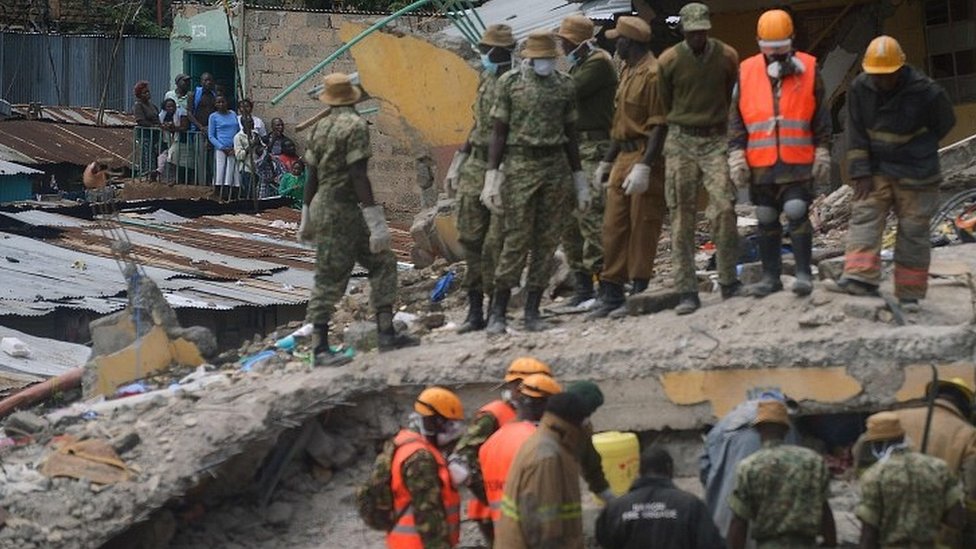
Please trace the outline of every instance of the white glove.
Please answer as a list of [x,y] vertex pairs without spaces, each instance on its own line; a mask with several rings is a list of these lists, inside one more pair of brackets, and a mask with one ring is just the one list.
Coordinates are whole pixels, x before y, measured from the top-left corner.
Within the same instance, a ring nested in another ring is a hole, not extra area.
[[460,169],[470,154],[458,150],[454,155],[446,176],[444,183],[444,189],[447,194],[451,190],[458,190],[459,182]]
[[831,168],[831,162],[830,153],[828,149],[824,147],[817,147],[815,151],[815,157],[812,169],[812,173],[814,180],[817,185],[825,185],[829,183]]
[[449,461],[448,465],[448,469],[452,482],[455,487],[459,487],[466,484],[470,476],[470,471],[464,459],[457,456],[452,456]]
[[391,250],[392,240],[385,218],[382,205],[375,205],[367,207],[361,209],[362,213],[370,233],[369,244],[371,253],[375,254]]
[[642,163],[637,163],[631,169],[625,180],[623,181],[622,186],[625,195],[639,195],[645,193],[649,187],[650,177],[650,166]]
[[301,211],[301,219],[297,234],[297,239],[300,244],[311,244],[314,240],[314,235],[311,230],[311,224],[309,220],[310,215],[309,210],[309,205],[303,203]]
[[486,171],[483,189],[479,199],[485,207],[489,209],[492,213],[499,214],[503,214],[503,207],[501,193],[501,187],[505,180],[504,172],[498,169]]
[[609,177],[613,164],[612,162],[600,161],[594,173],[594,184],[603,186],[605,188],[609,186]]
[[584,172],[582,171],[577,171],[572,174],[573,181],[576,193],[577,205],[579,212],[585,212],[590,208],[591,202],[591,197],[589,187],[589,183]]
[[745,157],[745,152],[741,149],[731,149],[728,154],[728,162],[730,177],[734,185],[738,188],[746,188],[749,186],[751,175],[749,167]]

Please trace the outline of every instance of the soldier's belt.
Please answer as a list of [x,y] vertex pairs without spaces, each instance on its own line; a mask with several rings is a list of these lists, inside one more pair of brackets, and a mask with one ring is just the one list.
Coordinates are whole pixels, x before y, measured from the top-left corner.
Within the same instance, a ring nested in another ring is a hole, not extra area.
[[580,141],[605,141],[611,138],[608,130],[590,130],[582,131],[582,130],[578,132]]
[[488,158],[488,147],[473,146],[471,152],[471,157],[475,158],[475,159],[487,162]]
[[646,144],[646,140],[640,139],[633,139],[635,140],[617,141],[615,143],[621,152],[629,153],[630,152],[636,152],[640,150]]
[[547,158],[557,154],[562,154],[564,149],[563,145],[557,145],[555,146],[509,146],[507,152],[511,154],[526,158],[536,159]]
[[695,126],[685,126],[673,124],[668,127],[675,129],[680,133],[691,136],[698,137],[708,137],[724,135],[727,133],[727,125],[723,124],[711,126],[705,126],[701,127]]

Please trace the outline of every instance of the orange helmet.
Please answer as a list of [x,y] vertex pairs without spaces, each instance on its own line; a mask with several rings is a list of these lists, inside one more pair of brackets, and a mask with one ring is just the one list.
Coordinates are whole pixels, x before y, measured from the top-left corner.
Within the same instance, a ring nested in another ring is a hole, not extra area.
[[535,398],[547,398],[555,394],[561,393],[563,390],[560,384],[549,375],[542,373],[538,373],[526,377],[522,380],[518,390],[523,395]]
[[893,38],[889,36],[883,35],[872,40],[866,50],[862,63],[862,67],[865,73],[872,74],[890,74],[895,72],[901,68],[905,63],[905,55],[899,43]]
[[778,9],[765,11],[760,17],[757,26],[757,37],[760,47],[775,48],[789,46],[792,44],[792,38],[794,34],[794,30],[792,18],[786,11]]
[[431,416],[438,415],[451,420],[464,420],[463,406],[458,396],[453,392],[445,388],[434,386],[426,389],[419,394],[414,404],[414,410],[422,416]]
[[552,373],[548,365],[532,357],[519,357],[511,363],[503,380],[507,383],[523,379],[530,375],[539,373],[547,375],[551,377]]

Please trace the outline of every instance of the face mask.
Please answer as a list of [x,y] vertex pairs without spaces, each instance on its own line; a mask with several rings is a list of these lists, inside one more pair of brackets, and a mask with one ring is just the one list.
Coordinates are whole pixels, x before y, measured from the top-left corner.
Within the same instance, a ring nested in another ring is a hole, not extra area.
[[555,59],[547,59],[537,58],[532,61],[532,66],[535,73],[539,76],[546,77],[550,75],[554,72],[556,64]]
[[491,61],[488,54],[481,54],[481,63],[484,69],[490,72],[497,72],[498,64]]
[[771,78],[778,79],[786,77],[795,74],[800,74],[804,72],[805,68],[804,64],[790,53],[785,54],[775,54],[767,57],[772,61],[767,66],[767,73]]
[[508,403],[512,403],[513,391],[510,389],[505,389],[501,391],[501,398],[504,402]]
[[577,55],[574,50],[566,55],[565,56],[566,61],[567,60],[569,64],[574,65],[575,65],[580,61]]
[[425,436],[429,436],[434,433],[432,433],[426,430],[424,425],[423,416],[416,412],[412,412],[408,418],[408,429],[419,433]]
[[459,438],[464,432],[464,421],[452,420],[445,423],[442,431],[436,434],[436,444],[440,447],[446,446]]

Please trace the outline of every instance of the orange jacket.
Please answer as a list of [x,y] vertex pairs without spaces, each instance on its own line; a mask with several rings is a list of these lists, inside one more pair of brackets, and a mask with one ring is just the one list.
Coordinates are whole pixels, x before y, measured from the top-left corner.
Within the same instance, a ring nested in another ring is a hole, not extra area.
[[770,167],[776,164],[777,160],[790,164],[812,164],[816,155],[811,124],[816,111],[815,82],[816,58],[803,52],[794,52],[795,57],[804,64],[805,69],[802,73],[791,75],[783,79],[777,104],[774,105],[773,91],[763,54],[754,55],[741,63],[739,79],[739,111],[748,133],[746,156],[749,166],[753,168]]
[[411,504],[411,496],[405,484],[402,471],[404,463],[417,451],[427,451],[434,457],[438,465],[438,475],[441,487],[441,495],[450,531],[451,546],[457,546],[460,536],[460,496],[452,484],[445,459],[439,450],[424,437],[416,432],[403,429],[395,436],[396,449],[391,466],[392,480],[391,484],[394,500],[394,508],[399,516],[397,523],[386,537],[387,546],[392,549],[423,549],[423,541],[415,526],[413,511]]
[[[512,405],[500,399],[488,403],[481,407],[476,414],[476,417],[484,415],[489,415],[493,417],[498,428],[507,424],[516,419],[516,412]],[[485,521],[489,520],[491,516],[490,508],[476,497],[469,499],[467,510],[467,518],[472,520]]]
[[528,421],[513,421],[503,426],[490,437],[479,449],[479,461],[483,477],[485,491],[489,504],[492,520],[496,522],[501,518],[501,503],[504,492],[504,484],[511,465],[522,444],[536,431],[537,427],[535,423]]

